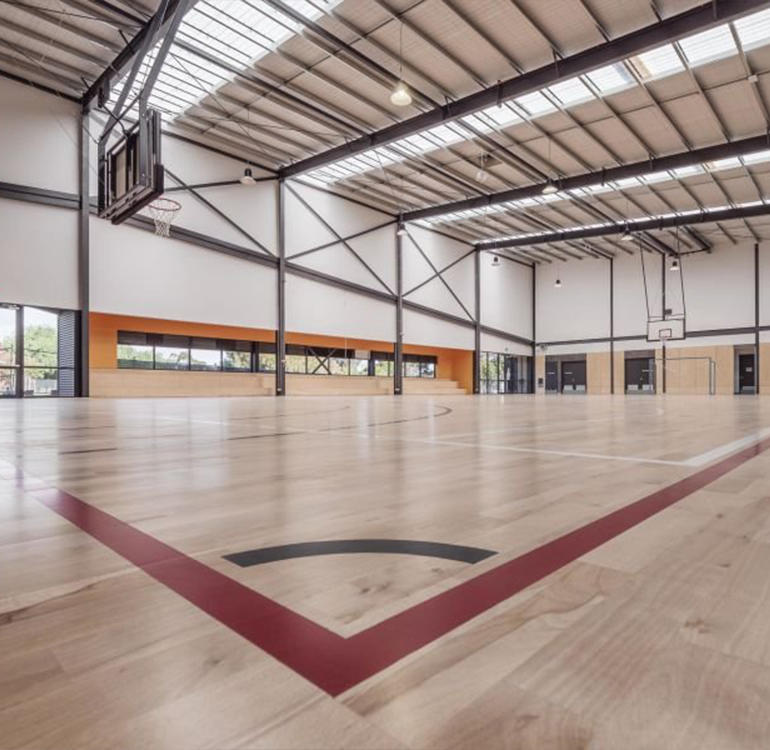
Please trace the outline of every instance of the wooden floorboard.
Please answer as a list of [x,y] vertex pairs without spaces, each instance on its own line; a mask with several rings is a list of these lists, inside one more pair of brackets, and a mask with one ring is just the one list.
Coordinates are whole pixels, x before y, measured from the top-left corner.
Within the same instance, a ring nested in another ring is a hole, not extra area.
[[[83,518],[79,528],[42,503],[41,487],[55,488],[102,513],[321,626],[332,637],[348,643],[417,605],[716,464],[711,452],[770,427],[770,402],[755,397],[375,397],[8,401],[0,404],[0,748],[430,748],[752,749],[767,747],[770,722],[770,450],[752,456],[670,506],[333,696],[101,542]],[[241,568],[223,556],[262,547],[338,539],[409,539],[493,549],[497,554],[474,564],[432,557],[359,553],[285,560]],[[272,634],[292,647],[290,629]]]

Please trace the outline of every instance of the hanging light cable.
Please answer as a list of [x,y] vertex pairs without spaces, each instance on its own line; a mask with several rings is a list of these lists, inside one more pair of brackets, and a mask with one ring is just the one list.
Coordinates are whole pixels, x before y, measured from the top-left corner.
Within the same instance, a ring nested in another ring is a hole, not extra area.
[[402,107],[411,105],[413,99],[408,87],[403,79],[403,22],[399,21],[400,25],[399,34],[399,79],[394,88],[390,96],[390,100],[393,105]]

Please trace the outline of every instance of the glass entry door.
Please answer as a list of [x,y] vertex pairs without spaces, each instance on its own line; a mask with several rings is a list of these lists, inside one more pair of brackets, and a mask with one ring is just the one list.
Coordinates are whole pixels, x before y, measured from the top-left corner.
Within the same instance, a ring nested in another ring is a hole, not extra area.
[[78,314],[73,311],[61,311],[0,304],[0,397],[30,397],[75,396],[77,385],[76,376],[78,324]]
[[20,338],[19,315],[19,309],[11,306],[0,306],[0,397],[15,397],[20,395],[20,385],[18,355]]

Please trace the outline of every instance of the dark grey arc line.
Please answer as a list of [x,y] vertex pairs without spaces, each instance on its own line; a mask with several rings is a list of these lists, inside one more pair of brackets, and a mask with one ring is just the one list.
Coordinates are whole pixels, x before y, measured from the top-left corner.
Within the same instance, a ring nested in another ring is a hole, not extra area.
[[474,564],[495,555],[496,551],[473,547],[445,543],[394,539],[353,539],[310,542],[290,544],[249,550],[223,556],[223,558],[242,567],[247,567],[284,560],[304,557],[356,553],[403,554],[434,557]]

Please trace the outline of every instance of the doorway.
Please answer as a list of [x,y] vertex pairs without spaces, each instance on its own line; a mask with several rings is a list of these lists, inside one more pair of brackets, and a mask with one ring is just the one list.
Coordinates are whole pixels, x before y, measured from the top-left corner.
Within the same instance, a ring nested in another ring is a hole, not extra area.
[[75,397],[77,388],[77,348],[79,320],[77,312],[4,304],[0,304],[0,397],[7,398],[64,396]]
[[562,376],[561,381],[561,391],[566,394],[573,393],[586,393],[586,363],[584,359],[580,361],[566,361],[562,362],[561,367]]
[[737,394],[754,394],[756,391],[756,379],[755,356],[754,352],[748,353],[738,353],[737,354]]
[[655,362],[654,358],[648,357],[635,357],[625,359],[625,392],[628,394],[653,394],[655,391]]

